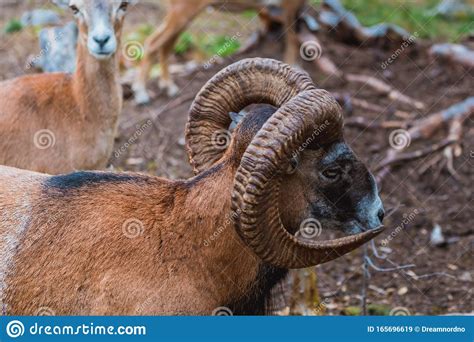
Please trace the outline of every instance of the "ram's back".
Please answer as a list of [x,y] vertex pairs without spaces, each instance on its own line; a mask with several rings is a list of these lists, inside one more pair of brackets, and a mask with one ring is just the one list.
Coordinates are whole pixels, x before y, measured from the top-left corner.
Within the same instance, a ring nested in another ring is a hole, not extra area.
[[12,260],[18,248],[20,242],[27,230],[31,219],[32,206],[38,196],[38,191],[42,183],[46,176],[32,172],[8,167],[0,166],[0,300],[5,284],[5,279]]
[[[0,310],[2,301],[7,314],[34,314],[40,305],[53,308],[57,314],[97,314],[134,312],[137,297],[131,294],[134,290],[122,284],[132,284],[151,275],[155,275],[160,272],[152,269],[160,266],[158,262],[167,251],[160,244],[163,227],[175,227],[167,221],[173,217],[173,205],[176,194],[174,183],[147,175],[103,172],[77,172],[65,175],[51,176],[0,167],[0,287]],[[130,302],[124,304],[124,297]],[[61,286],[56,285],[60,279]],[[45,300],[45,293],[49,294]]]

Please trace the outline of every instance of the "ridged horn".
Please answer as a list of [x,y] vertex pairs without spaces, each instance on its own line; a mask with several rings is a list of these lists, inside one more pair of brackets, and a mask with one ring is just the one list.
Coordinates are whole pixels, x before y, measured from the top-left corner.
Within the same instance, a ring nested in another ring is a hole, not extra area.
[[279,108],[258,132],[244,153],[235,177],[232,198],[232,209],[236,218],[235,225],[239,235],[258,257],[274,266],[286,268],[300,268],[312,266],[332,260],[353,250],[378,235],[383,229],[372,230],[355,235],[328,241],[304,242],[291,235],[283,226],[279,211],[279,191],[282,175],[292,154],[320,127],[326,127],[324,137],[318,134],[317,139],[325,139],[324,144],[341,137],[343,119],[340,107],[331,95],[323,90],[308,90],[301,92]]
[[297,70],[286,64],[272,59],[258,58],[242,60],[223,69],[205,84],[196,97],[190,109],[188,122],[186,128],[186,147],[190,162],[196,174],[207,169],[223,156],[225,151],[216,139],[216,132],[226,132],[231,122],[228,112],[238,112],[246,106],[255,103],[266,103],[279,107],[304,90],[316,89],[310,77],[303,71]]

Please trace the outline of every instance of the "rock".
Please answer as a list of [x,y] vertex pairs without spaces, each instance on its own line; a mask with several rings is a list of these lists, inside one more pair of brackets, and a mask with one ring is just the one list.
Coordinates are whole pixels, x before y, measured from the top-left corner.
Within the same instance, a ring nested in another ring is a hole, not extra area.
[[442,16],[449,19],[455,19],[465,17],[473,13],[474,13],[474,9],[473,9],[472,5],[468,5],[465,0],[442,0],[435,8],[428,13],[429,15],[436,16]]
[[144,160],[143,158],[128,158],[126,161],[127,164],[133,166],[139,165],[143,164]]
[[398,39],[407,40],[411,39],[414,40],[414,36],[410,35],[407,31],[400,27],[396,25],[388,23],[380,23],[382,24],[377,24],[370,27],[362,28],[362,32],[366,35],[367,39],[372,38],[379,38],[389,36],[394,38],[392,39]]
[[49,10],[41,9],[34,9],[36,10],[29,11],[24,13],[21,18],[21,24],[24,26],[38,26],[51,25],[55,25],[60,23],[60,19],[57,13],[53,11]]
[[442,232],[442,229],[440,225],[439,224],[435,224],[430,236],[430,241],[431,245],[438,247],[442,247],[446,245],[446,241]]
[[399,288],[397,292],[397,294],[401,296],[406,294],[408,292],[408,288],[404,286],[404,287]]
[[472,276],[470,272],[466,271],[467,272],[463,272],[458,278],[459,280],[468,282],[472,282]]
[[69,6],[69,0],[52,0],[53,3],[59,7],[63,9],[67,9]]
[[360,43],[369,41],[374,42],[380,39],[387,41],[394,41],[399,42],[408,40],[410,44],[415,42],[415,37],[402,28],[396,25],[388,23],[382,23],[374,25],[370,27],[364,27],[353,13],[346,9],[339,0],[324,0],[318,19],[320,23],[336,33],[341,40]]
[[474,67],[474,51],[461,44],[455,44],[445,43],[443,44],[436,44],[431,47],[429,51],[431,55],[451,60],[457,63],[460,63],[468,67]]
[[40,53],[30,61],[30,65],[41,69],[46,72],[65,72],[72,73],[75,71],[76,59],[76,49],[78,34],[78,29],[75,22],[70,22],[63,27],[46,28],[40,31],[39,37],[40,43]]
[[391,254],[393,250],[389,247],[385,247],[383,246],[378,249],[385,254]]
[[374,291],[383,296],[384,296],[388,293],[383,289],[374,285],[369,285],[368,288]]

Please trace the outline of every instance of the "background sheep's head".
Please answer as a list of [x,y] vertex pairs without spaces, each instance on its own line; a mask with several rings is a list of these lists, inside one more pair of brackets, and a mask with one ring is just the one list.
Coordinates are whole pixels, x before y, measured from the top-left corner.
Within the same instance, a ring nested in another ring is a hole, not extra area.
[[119,45],[119,43],[124,17],[131,0],[118,1],[112,0],[55,0],[54,2],[63,7],[68,6],[72,11],[78,22],[80,40],[87,43],[88,52],[98,59],[106,59],[114,55]]
[[[192,106],[187,129],[187,145],[191,163],[197,173],[205,170],[221,159],[234,161],[236,169],[232,199],[232,208],[236,217],[236,229],[241,237],[260,258],[274,265],[289,268],[306,267],[331,260],[355,248],[380,233],[383,209],[373,177],[345,143],[343,139],[343,120],[340,107],[330,94],[316,88],[307,74],[275,60],[255,58],[238,62],[220,72],[203,87]],[[309,242],[301,241],[294,236],[309,218],[322,228],[338,229],[355,235],[329,241]],[[235,130],[227,148],[223,148],[215,140],[215,133],[230,128]]]

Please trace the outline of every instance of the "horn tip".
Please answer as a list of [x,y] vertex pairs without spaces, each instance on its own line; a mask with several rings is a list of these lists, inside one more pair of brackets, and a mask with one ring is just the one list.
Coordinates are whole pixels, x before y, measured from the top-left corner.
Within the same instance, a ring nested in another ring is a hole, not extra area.
[[373,237],[374,235],[374,237],[378,235],[384,231],[386,227],[382,225],[383,226],[380,226],[374,229],[372,229],[369,231],[367,232],[370,233]]

